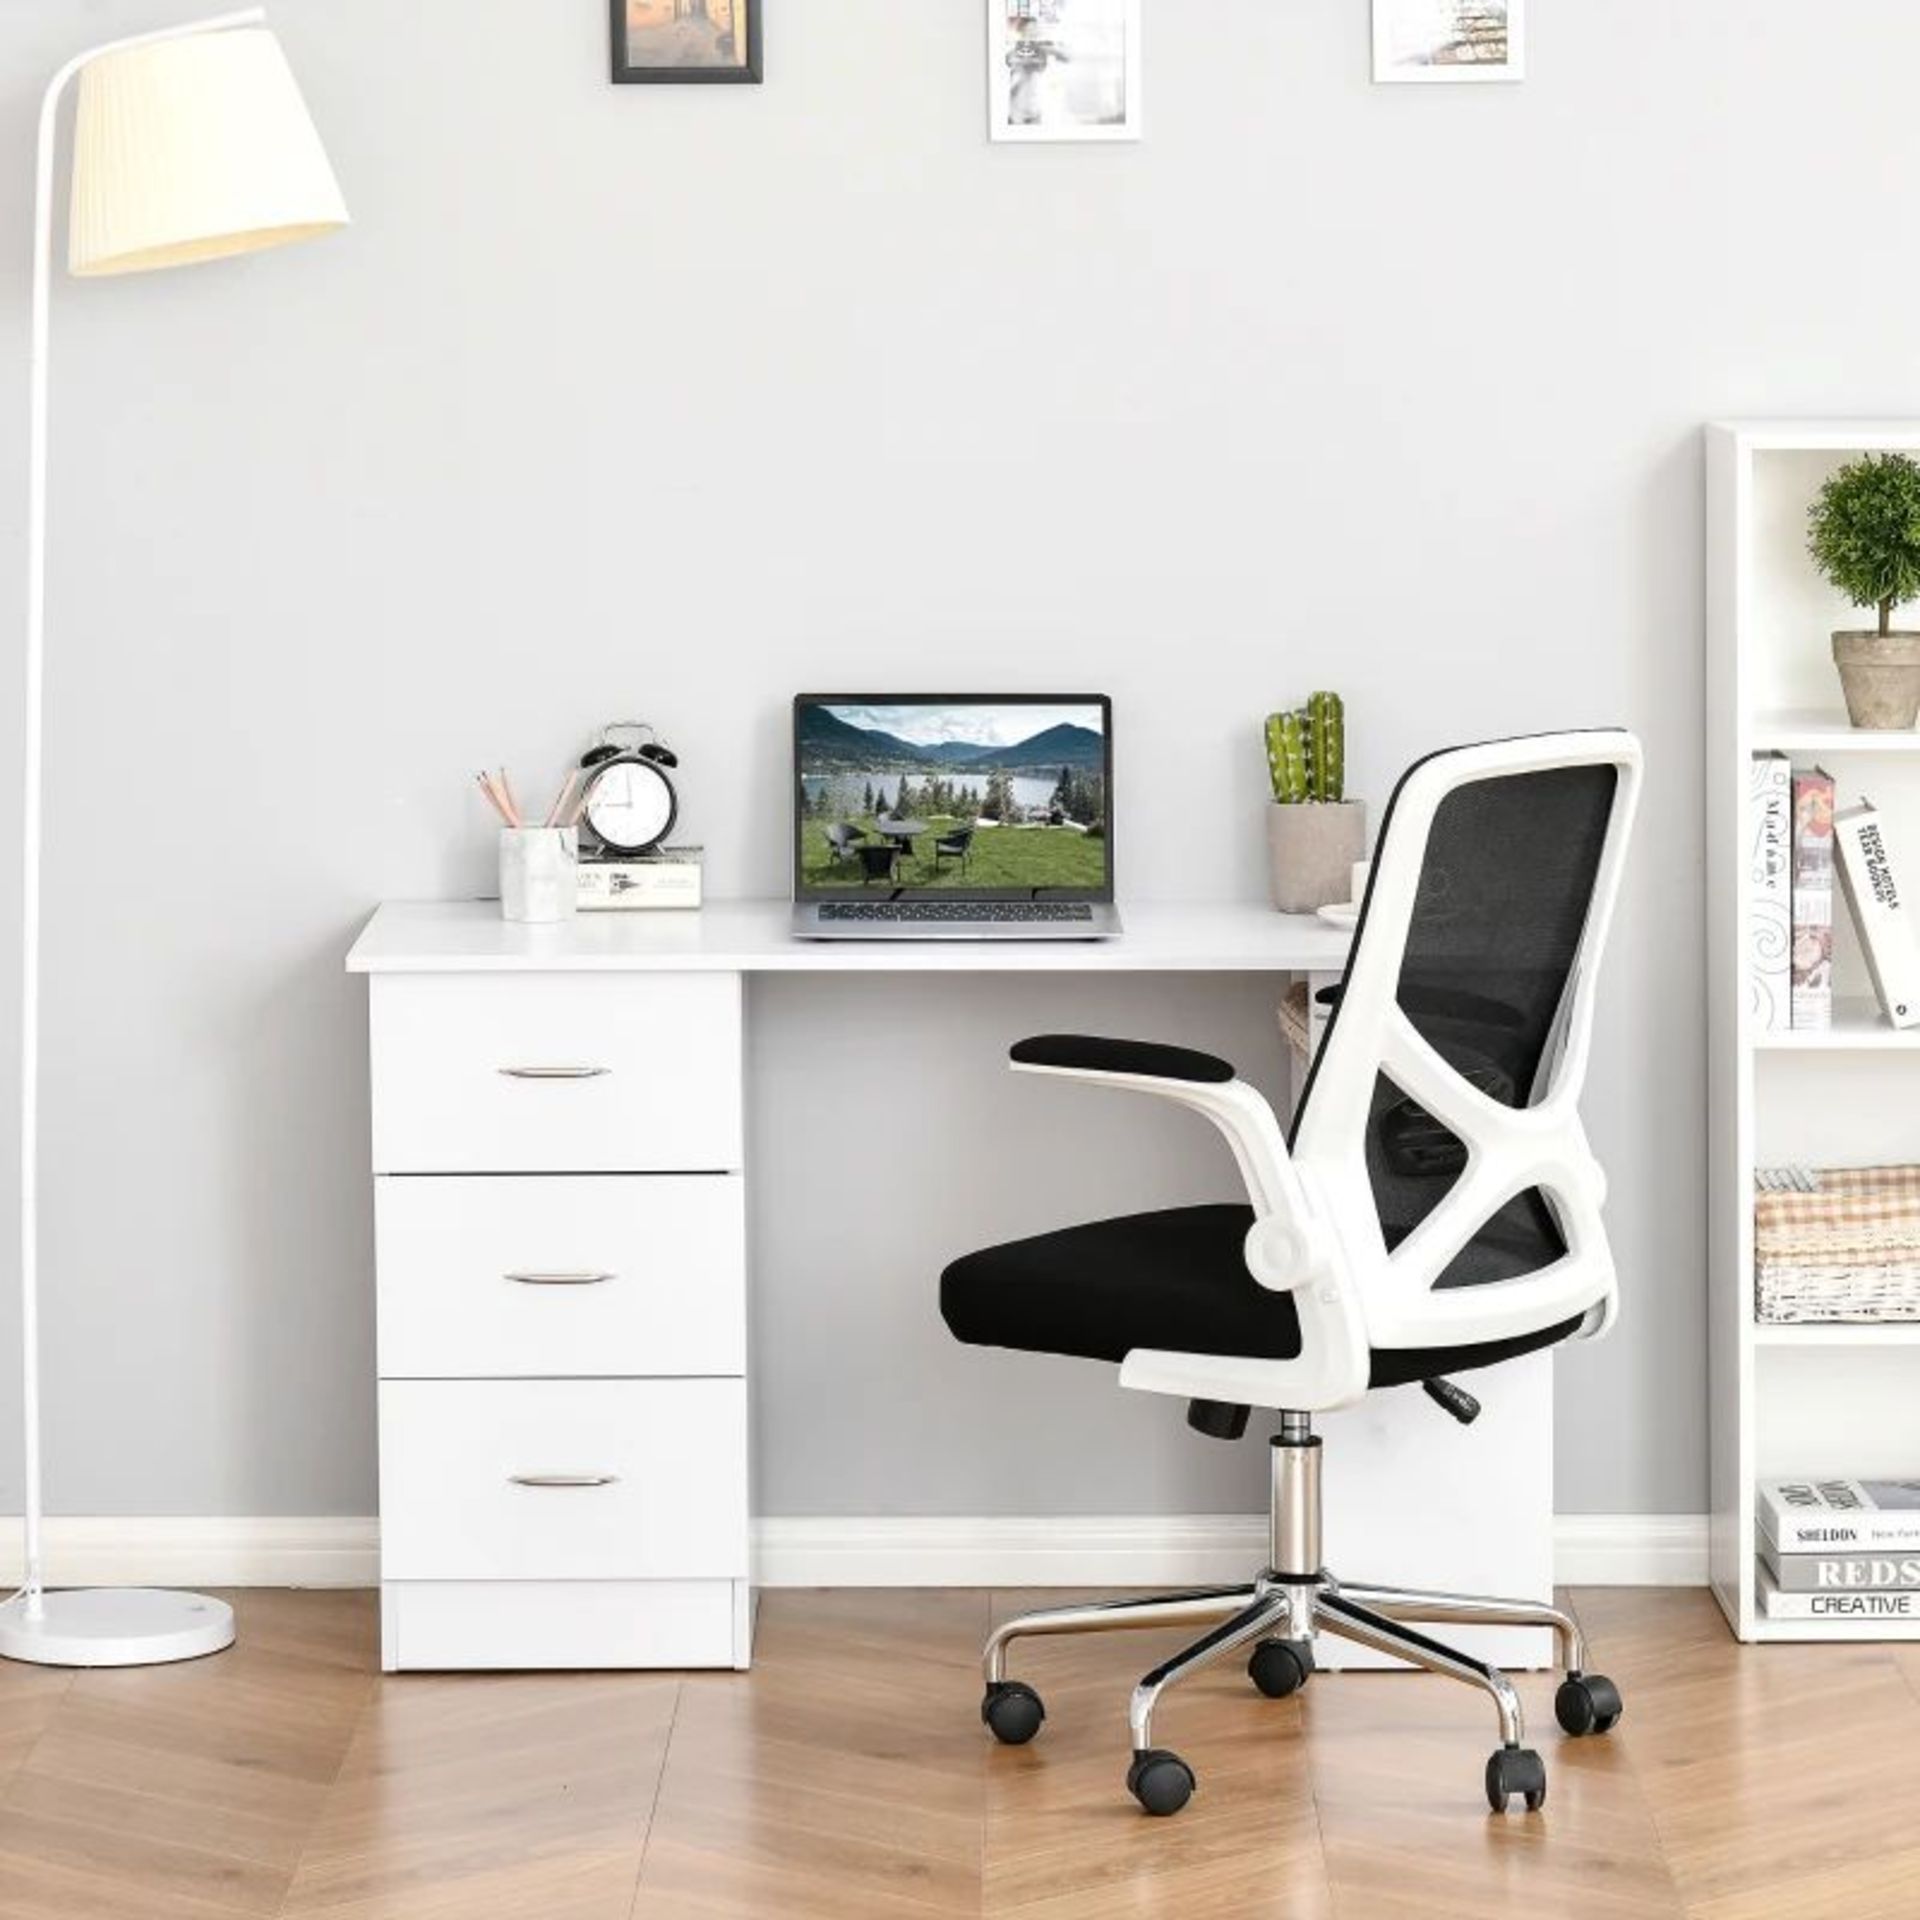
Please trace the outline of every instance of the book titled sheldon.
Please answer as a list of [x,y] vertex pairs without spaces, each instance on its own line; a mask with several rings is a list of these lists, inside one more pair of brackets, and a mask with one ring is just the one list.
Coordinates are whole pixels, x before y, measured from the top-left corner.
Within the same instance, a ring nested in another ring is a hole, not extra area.
[[1920,1481],[1831,1479],[1827,1480],[1770,1480],[1759,1483],[1757,1501],[1759,1523],[1781,1554],[1920,1547]]

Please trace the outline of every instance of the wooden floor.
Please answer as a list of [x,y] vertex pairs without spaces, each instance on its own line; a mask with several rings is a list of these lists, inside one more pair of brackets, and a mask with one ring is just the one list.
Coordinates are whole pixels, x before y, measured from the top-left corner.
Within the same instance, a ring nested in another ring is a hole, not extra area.
[[1570,1596],[1628,1710],[1612,1738],[1568,1744],[1552,1725],[1549,1677],[1522,1682],[1552,1789],[1543,1815],[1488,1817],[1478,1780],[1494,1727],[1481,1696],[1424,1675],[1326,1675],[1285,1703],[1259,1699],[1234,1663],[1169,1697],[1156,1733],[1196,1765],[1201,1790],[1175,1821],[1145,1818],[1124,1794],[1125,1699],[1134,1676],[1175,1642],[1162,1634],[1028,1644],[1015,1668],[1045,1692],[1051,1718],[1032,1747],[996,1750],[977,1723],[977,1646],[991,1616],[1031,1597],[980,1593],[773,1592],[762,1603],[757,1669],[749,1676],[380,1677],[372,1601],[366,1594],[241,1593],[237,1648],[193,1666],[77,1675],[0,1666],[0,1915],[16,1920],[209,1920],[281,1915],[353,1920],[911,1920],[984,1914],[1046,1920],[1167,1915],[1196,1920],[1449,1920],[1456,1916],[1883,1920],[1920,1915],[1920,1651],[1873,1647],[1739,1649],[1704,1593],[1597,1589]]

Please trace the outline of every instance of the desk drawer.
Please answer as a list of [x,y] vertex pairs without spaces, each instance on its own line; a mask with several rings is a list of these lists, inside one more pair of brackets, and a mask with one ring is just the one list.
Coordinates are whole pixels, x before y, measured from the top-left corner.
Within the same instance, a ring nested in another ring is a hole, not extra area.
[[610,1176],[389,1177],[376,1180],[379,1364],[382,1378],[683,1375],[738,1375],[744,1371],[744,1200],[738,1175],[618,1175]]
[[386,1382],[380,1387],[382,1576],[387,1580],[598,1580],[744,1577],[747,1571],[746,1428],[743,1380],[574,1381]]
[[371,983],[373,1162],[375,1173],[736,1171],[741,1165],[741,986],[732,974],[535,975],[506,978],[458,975],[382,976]]

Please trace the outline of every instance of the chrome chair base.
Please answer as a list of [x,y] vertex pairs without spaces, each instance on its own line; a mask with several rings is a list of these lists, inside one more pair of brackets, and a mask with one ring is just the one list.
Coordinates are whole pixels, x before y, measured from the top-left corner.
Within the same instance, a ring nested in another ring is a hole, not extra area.
[[[1044,1708],[1033,1689],[1007,1677],[1007,1650],[1016,1639],[1209,1623],[1210,1630],[1146,1675],[1133,1690],[1129,1712],[1133,1756],[1128,1785],[1151,1813],[1175,1813],[1193,1791],[1194,1775],[1179,1757],[1153,1744],[1154,1717],[1164,1693],[1228,1653],[1249,1648],[1257,1664],[1275,1644],[1292,1650],[1292,1658],[1252,1668],[1262,1691],[1277,1696],[1304,1684],[1312,1670],[1311,1645],[1316,1634],[1330,1634],[1476,1687],[1492,1697],[1502,1743],[1487,1766],[1487,1794],[1496,1812],[1517,1796],[1533,1811],[1545,1801],[1544,1764],[1526,1748],[1523,1708],[1512,1682],[1503,1671],[1429,1635],[1423,1627],[1460,1624],[1550,1628],[1556,1636],[1558,1664],[1565,1674],[1555,1706],[1561,1726],[1570,1734],[1608,1732],[1620,1716],[1620,1697],[1610,1681],[1587,1673],[1582,1629],[1569,1613],[1550,1603],[1416,1590],[1338,1579],[1319,1566],[1319,1446],[1305,1421],[1290,1415],[1274,1446],[1274,1565],[1246,1584],[1036,1610],[1010,1619],[994,1630],[985,1647],[983,1720],[1004,1744],[1025,1744],[1044,1721]],[[1315,1567],[1311,1572],[1282,1571],[1288,1560]]]

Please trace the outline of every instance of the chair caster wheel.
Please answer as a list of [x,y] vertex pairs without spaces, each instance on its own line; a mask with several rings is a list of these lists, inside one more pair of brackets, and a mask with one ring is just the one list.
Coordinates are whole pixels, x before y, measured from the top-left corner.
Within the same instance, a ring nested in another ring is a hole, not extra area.
[[1486,1792],[1491,1809],[1496,1813],[1506,1813],[1511,1796],[1520,1795],[1528,1812],[1538,1811],[1546,1800],[1546,1772],[1540,1754],[1530,1749],[1503,1746],[1489,1758],[1485,1775]]
[[1149,1749],[1135,1754],[1127,1775],[1128,1789],[1148,1814],[1165,1817],[1177,1813],[1186,1805],[1196,1786],[1194,1773],[1179,1756],[1167,1750]]
[[1556,1717],[1563,1731],[1573,1737],[1604,1734],[1611,1731],[1621,1717],[1623,1705],[1618,1689],[1610,1679],[1600,1675],[1568,1675],[1557,1689],[1555,1700]]
[[1016,1680],[988,1684],[980,1709],[982,1720],[998,1741],[1007,1745],[1022,1745],[1034,1739],[1045,1719],[1045,1709],[1039,1694],[1031,1687]]
[[1258,1643],[1249,1658],[1247,1671],[1258,1691],[1270,1700],[1284,1698],[1302,1689],[1314,1670],[1312,1644],[1308,1640],[1269,1639]]

